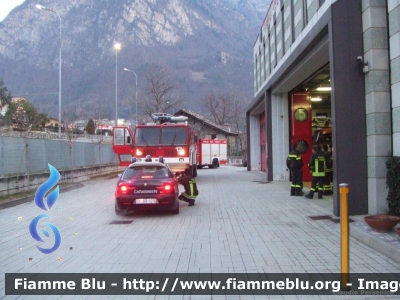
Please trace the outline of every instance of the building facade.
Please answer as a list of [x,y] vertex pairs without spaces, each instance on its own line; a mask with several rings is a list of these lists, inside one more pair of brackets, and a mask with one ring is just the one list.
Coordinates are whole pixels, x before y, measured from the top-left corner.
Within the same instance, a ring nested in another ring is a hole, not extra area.
[[182,109],[175,113],[176,116],[184,116],[188,117],[188,123],[196,134],[198,139],[226,139],[228,146],[228,156],[236,155],[241,151],[240,146],[238,139],[239,133],[231,131],[229,127],[222,126],[215,123],[206,118],[200,114],[196,112],[186,109]]
[[[289,180],[289,173],[284,163],[292,145],[300,143],[303,147],[303,162],[307,166],[312,146],[322,142],[330,145],[333,153],[334,189],[333,213],[339,215],[338,184],[347,182],[350,188],[349,201],[349,214],[368,214],[383,213],[387,211],[386,167],[385,162],[390,156],[400,156],[400,0],[273,0],[269,8],[253,47],[254,67],[254,98],[247,108],[248,170],[265,170],[267,180]],[[306,181],[311,179],[306,166],[303,174]]]

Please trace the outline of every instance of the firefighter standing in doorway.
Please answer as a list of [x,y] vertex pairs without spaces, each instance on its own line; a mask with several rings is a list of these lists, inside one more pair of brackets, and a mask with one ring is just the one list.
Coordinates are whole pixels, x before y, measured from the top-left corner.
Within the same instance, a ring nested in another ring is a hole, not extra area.
[[318,199],[322,199],[323,190],[325,173],[325,157],[321,150],[321,146],[320,145],[316,145],[313,149],[313,153],[309,161],[309,167],[312,173],[312,181],[311,188],[309,194],[305,196],[306,198],[313,199],[314,192],[318,189]]
[[305,194],[302,191],[303,186],[302,177],[302,171],[303,163],[302,159],[298,150],[298,145],[294,143],[293,148],[293,149],[290,153],[287,159],[286,165],[290,171],[292,180],[290,196],[300,196]]

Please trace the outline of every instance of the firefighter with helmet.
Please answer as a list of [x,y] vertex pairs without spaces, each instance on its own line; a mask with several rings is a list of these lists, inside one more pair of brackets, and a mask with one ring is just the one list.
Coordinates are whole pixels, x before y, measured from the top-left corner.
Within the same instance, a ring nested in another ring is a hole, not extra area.
[[324,186],[325,170],[326,159],[324,154],[321,150],[321,145],[316,145],[313,149],[313,153],[309,161],[309,167],[312,174],[312,181],[311,188],[309,194],[305,196],[306,198],[313,199],[314,192],[318,189],[318,199],[322,199],[323,189]]
[[189,203],[189,206],[193,206],[195,203],[195,199],[199,194],[196,181],[191,175],[190,169],[186,168],[184,172],[184,174],[177,173],[176,175],[180,175],[177,177],[178,182],[183,185],[185,190],[179,197],[180,200],[184,201]]

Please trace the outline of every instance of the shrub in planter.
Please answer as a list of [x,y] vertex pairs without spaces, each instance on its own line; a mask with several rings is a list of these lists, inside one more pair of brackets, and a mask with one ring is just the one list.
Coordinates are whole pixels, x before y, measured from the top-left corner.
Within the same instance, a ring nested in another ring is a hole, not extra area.
[[386,163],[387,171],[386,181],[386,185],[388,188],[388,194],[387,201],[389,210],[389,214],[393,215],[400,216],[400,157],[393,157],[388,159]]

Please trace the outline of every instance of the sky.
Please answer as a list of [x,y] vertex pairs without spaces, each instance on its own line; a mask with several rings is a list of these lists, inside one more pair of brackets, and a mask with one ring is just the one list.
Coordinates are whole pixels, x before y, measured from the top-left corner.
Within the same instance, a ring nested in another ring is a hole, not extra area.
[[23,3],[26,0],[0,0],[0,22],[6,17],[13,8]]

